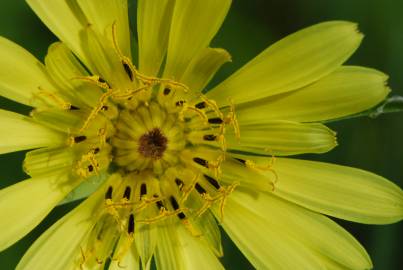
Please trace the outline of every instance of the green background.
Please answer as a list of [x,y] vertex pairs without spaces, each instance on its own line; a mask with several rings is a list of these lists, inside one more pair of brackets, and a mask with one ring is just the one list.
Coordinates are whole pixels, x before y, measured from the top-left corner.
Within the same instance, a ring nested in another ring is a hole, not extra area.
[[[220,71],[214,81],[220,81],[275,41],[301,28],[326,20],[348,20],[358,22],[361,30],[366,36],[361,47],[349,61],[349,64],[362,65],[376,68],[390,75],[390,85],[394,94],[403,95],[403,78],[402,74],[403,62],[403,1],[393,0],[273,0],[235,0],[223,27],[213,42],[213,46],[226,48],[233,55],[233,62],[227,65]],[[362,118],[330,124],[331,128],[337,131],[340,145],[330,153],[318,156],[313,155],[308,158],[362,168],[383,175],[403,188],[403,114],[383,115],[376,119]],[[56,39],[39,20],[23,0],[0,0],[0,35],[8,38],[23,46],[39,58],[43,59],[49,44]],[[365,245],[372,258],[376,269],[403,269],[402,249],[403,237],[403,223],[383,226],[363,225],[337,220]],[[14,269],[19,259],[32,242],[51,224],[75,205],[71,204],[56,208],[48,218],[31,233],[16,244],[0,254],[0,270]],[[20,168],[25,153],[14,153],[0,156],[0,189],[27,177]],[[254,269],[228,239],[224,237],[224,255],[223,262],[227,269]],[[1,108],[27,113],[30,109],[1,98],[0,103]],[[135,2],[129,0],[134,19]]]

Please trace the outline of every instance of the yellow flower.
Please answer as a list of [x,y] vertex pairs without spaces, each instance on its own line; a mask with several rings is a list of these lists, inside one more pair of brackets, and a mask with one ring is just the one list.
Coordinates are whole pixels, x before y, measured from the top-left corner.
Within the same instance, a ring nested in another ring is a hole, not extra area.
[[[358,47],[363,37],[354,23],[339,21],[321,23],[297,32],[274,44],[222,83],[207,92],[206,86],[220,66],[230,61],[230,56],[224,49],[210,48],[209,44],[221,25],[231,4],[231,0],[138,0],[138,43],[131,41],[128,20],[128,3],[124,0],[27,0],[30,6],[61,41],[50,46],[44,65],[22,48],[4,38],[0,38],[0,95],[35,108],[29,117],[2,110],[0,116],[3,129],[0,138],[0,153],[31,149],[24,160],[24,170],[32,177],[0,191],[0,250],[4,250],[32,230],[51,210],[68,196],[89,198],[47,230],[30,248],[20,262],[16,269],[149,269],[153,257],[158,269],[223,269],[217,257],[223,256],[218,223],[257,269],[367,269],[372,267],[370,259],[363,247],[348,233],[325,215],[367,224],[382,224],[400,221],[403,216],[403,193],[400,188],[380,176],[354,168],[280,157],[304,153],[324,153],[336,146],[335,133],[319,122],[360,112],[381,102],[389,92],[386,75],[373,69],[342,65]],[[89,185],[95,191],[86,194]],[[138,52],[138,68],[134,63]]]

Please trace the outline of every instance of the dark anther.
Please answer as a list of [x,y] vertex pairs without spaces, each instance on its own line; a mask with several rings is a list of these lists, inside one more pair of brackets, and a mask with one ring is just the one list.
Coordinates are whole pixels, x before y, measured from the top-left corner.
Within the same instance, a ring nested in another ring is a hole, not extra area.
[[178,218],[182,220],[186,218],[185,214],[183,212],[180,212],[180,214],[179,212],[177,216],[180,217]]
[[70,105],[69,111],[70,110],[79,110],[79,108],[73,105]]
[[176,185],[177,185],[181,190],[184,184],[183,181],[177,178],[175,180]]
[[166,88],[163,90],[163,94],[166,95],[168,95],[171,91],[171,89],[170,88]]
[[195,184],[195,189],[196,189],[198,193],[203,194],[207,193],[206,192],[206,190],[198,183]]
[[98,154],[100,152],[100,148],[98,147],[97,147],[93,149],[93,154]]
[[93,165],[89,165],[88,167],[88,171],[91,172],[95,169],[94,168]]
[[201,158],[196,157],[192,159],[194,160],[193,161],[199,164],[200,165],[205,167],[208,168],[208,161],[205,160]]
[[212,134],[206,134],[208,135],[204,135],[203,138],[204,140],[209,141],[214,141],[216,138],[216,136]]
[[140,187],[140,197],[141,197],[147,194],[147,188],[145,183],[142,183]]
[[130,214],[128,224],[128,233],[130,234],[134,233],[134,215],[132,214]]
[[220,186],[217,180],[205,174],[204,175],[205,179],[213,186],[218,190],[220,187]]
[[128,200],[130,200],[131,190],[131,189],[128,185],[125,189],[123,196],[123,198],[124,198]]
[[179,100],[181,101],[178,101],[174,104],[179,107],[180,106],[184,106],[182,105],[186,102],[183,100]]
[[175,210],[179,209],[179,205],[176,199],[174,198],[176,197],[171,196],[170,199],[170,201],[174,210]]
[[158,198],[160,196],[158,194],[154,194],[153,196],[154,198]]
[[108,106],[104,105],[101,107],[102,112],[103,111],[106,111],[110,108]]
[[196,104],[195,107],[198,109],[204,109],[206,107],[206,103],[203,101],[201,102]]
[[[176,197],[171,196],[170,199],[171,204],[173,208],[175,211],[179,209],[179,205],[176,199],[174,198]],[[181,219],[182,219],[186,218],[185,214],[182,212],[180,212],[176,215]]]
[[113,190],[112,186],[109,186],[105,194],[105,199],[112,199],[112,196]]
[[132,82],[133,80],[133,73],[130,67],[127,63],[123,62],[122,63],[125,71],[129,77]]
[[245,165],[246,163],[246,161],[242,159],[238,158],[235,158],[236,160]]
[[162,201],[157,201],[156,204],[158,208],[159,210],[160,208],[160,210],[164,208],[164,205]]
[[99,77],[98,80],[98,82],[102,83],[106,83],[106,82],[103,78]]
[[217,117],[216,118],[212,118],[208,119],[208,122],[211,124],[222,124],[223,122],[223,120],[221,118]]
[[87,137],[83,135],[84,136],[78,136],[74,137],[74,142],[77,143],[84,142],[82,141],[86,140]]

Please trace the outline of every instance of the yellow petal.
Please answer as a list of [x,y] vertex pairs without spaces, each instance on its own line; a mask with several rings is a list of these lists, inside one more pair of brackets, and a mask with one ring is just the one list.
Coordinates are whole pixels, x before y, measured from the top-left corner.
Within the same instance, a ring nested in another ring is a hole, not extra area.
[[54,270],[79,269],[78,265],[81,259],[81,252],[80,248],[84,240],[88,237],[88,233],[93,226],[96,219],[93,218],[94,211],[98,211],[95,207],[101,203],[103,193],[96,193],[71,212],[65,216],[52,226],[43,234],[38,238],[25,254],[17,266],[16,270]]
[[49,29],[73,51],[87,67],[90,67],[88,59],[84,53],[81,32],[88,23],[78,5],[78,4],[73,1],[63,0],[53,0],[49,1],[39,0],[27,0],[27,2],[40,19],[46,24]]
[[[396,222],[403,219],[403,191],[393,183],[379,176],[363,170],[342,166],[324,163],[292,159],[278,158],[273,167],[278,176],[278,181],[274,193],[286,199],[318,212],[344,219],[362,223],[377,224],[382,224]],[[250,157],[254,160],[261,162],[265,160],[257,157]]]
[[[108,269],[109,270],[121,270],[122,268],[126,269],[135,270],[140,270],[140,260],[139,256],[136,251],[134,245],[132,245],[132,246],[120,260],[112,260]],[[127,241],[121,241],[122,242],[118,243],[114,253],[115,253],[115,256],[119,256],[119,252],[120,252],[125,249],[127,249]],[[121,237],[120,241],[126,238],[125,237]]]
[[285,121],[273,121],[257,122],[250,125],[240,125],[241,136],[238,140],[233,132],[226,133],[226,140],[229,149],[253,153],[271,155],[292,155],[306,153],[321,153],[326,152],[334,148],[337,144],[334,132],[322,124],[303,124],[295,122]]
[[[151,260],[154,252],[157,240],[157,235],[155,227],[151,224],[137,223],[135,227],[135,231],[134,234],[136,239],[134,245],[141,259],[141,264],[143,269],[149,268],[151,264]],[[136,218],[140,219],[145,218],[143,213],[139,213],[139,217]]]
[[186,270],[190,269],[194,270],[217,269],[224,269],[221,264],[207,244],[200,239],[191,235],[189,231],[187,231],[181,223],[168,226],[162,226],[158,228],[159,240],[155,254],[157,269],[170,270]]
[[88,50],[87,49],[88,54],[91,58],[91,62],[97,72],[103,79],[107,81],[109,85],[113,88],[120,89],[131,89],[132,86],[130,78],[126,72],[122,63],[118,56],[114,50],[111,43],[109,42],[102,36],[91,26],[86,28],[83,34],[85,37],[85,42],[87,46]]
[[331,21],[318,24],[299,31],[285,38],[271,46],[226,80],[208,93],[208,97],[214,99],[222,105],[228,104],[228,97],[231,97],[235,103],[241,103],[262,98],[269,96],[294,90],[308,85],[314,82],[333,71],[346,61],[358,47],[363,37],[357,30],[357,25],[353,23],[340,21]]
[[60,90],[63,91],[63,96],[67,97],[76,107],[81,107],[86,105],[91,107],[95,106],[103,92],[101,89],[96,86],[82,80],[78,79],[79,77],[88,76],[88,73],[76,57],[64,43],[56,42],[49,47],[45,60],[46,70]]
[[197,92],[201,92],[212,78],[220,67],[225,63],[231,61],[231,56],[226,50],[218,48],[206,48],[199,53],[193,60],[189,65],[184,74],[181,82],[188,86],[192,91]]
[[41,89],[45,89],[48,91],[54,91],[54,87],[49,79],[43,64],[39,61],[26,50],[14,43],[0,36],[0,95],[20,103],[31,106],[43,106],[44,103],[37,94]]
[[157,270],[178,270],[183,269],[183,263],[181,259],[181,255],[180,250],[178,243],[178,238],[177,233],[174,227],[161,222],[161,226],[158,226],[157,231],[158,238],[157,236],[158,241],[154,257],[155,258],[156,266]]
[[210,269],[214,270],[219,269],[225,270],[222,265],[214,254],[209,248],[206,243],[194,236],[182,226],[178,226],[177,230],[178,234],[179,243],[181,251],[184,268],[183,269],[201,270]]
[[387,75],[376,70],[362,67],[344,66],[338,69],[334,72],[311,85],[293,92],[280,95],[269,98],[247,103],[237,107],[237,113],[240,123],[247,123],[250,121],[260,121],[274,119],[288,120],[302,122],[308,122],[319,121],[337,118],[363,111],[372,107],[379,103],[386,97],[390,90],[386,85]]
[[158,73],[166,52],[168,44],[169,33],[174,5],[175,1],[171,0],[155,0],[151,1],[147,0],[139,0],[138,3],[137,20],[139,59],[139,71],[150,76],[156,76]]
[[[127,0],[77,0],[78,4],[81,8],[82,12],[86,16],[88,23],[92,25],[99,34],[110,37],[112,32],[106,33],[112,29],[111,27],[115,22],[116,24],[117,43],[122,53],[127,57],[131,57],[130,39],[130,35],[128,15],[128,7]],[[108,41],[112,43],[112,40]]]
[[0,154],[17,151],[42,147],[56,146],[64,143],[66,139],[65,135],[45,127],[39,124],[34,122],[31,118],[15,113],[3,110],[0,110],[0,120],[2,127],[0,134]]
[[62,186],[57,184],[66,180],[65,172],[61,171],[60,174],[55,175],[38,177],[23,181],[6,188],[0,190],[0,217],[1,221],[0,226],[1,233],[0,240],[0,250],[4,250],[19,240],[39,224],[60,201],[71,191],[73,187],[69,185]]
[[[307,247],[289,236],[289,234],[274,226],[269,222],[258,215],[250,211],[235,200],[230,196],[227,201],[225,208],[224,218],[222,224],[223,228],[228,234],[232,240],[256,269],[274,269],[278,270],[299,269],[324,269],[319,259],[315,257],[311,250]],[[216,216],[219,217],[218,211],[215,211]]]
[[[60,42],[55,42],[49,47],[48,52],[45,59],[46,69],[51,77],[55,82],[59,88],[67,90],[73,90],[77,88],[77,87],[83,83],[75,78],[82,76],[88,76],[88,73],[69,49],[66,45]],[[88,83],[85,85],[88,86]]]
[[167,61],[165,69],[164,76],[176,80],[180,80],[183,74],[194,57],[198,55],[200,51],[207,47],[221,25],[227,13],[232,0],[223,0],[219,1],[213,0],[197,0],[193,1],[183,0],[176,0],[169,38],[167,54]]
[[273,228],[291,236],[295,239],[323,256],[327,257],[343,265],[349,269],[370,269],[372,266],[370,258],[363,247],[346,231],[340,226],[325,216],[310,211],[304,208],[266,193],[260,193],[256,196],[237,190],[231,194],[231,199],[235,200],[238,204],[252,212],[268,222]]

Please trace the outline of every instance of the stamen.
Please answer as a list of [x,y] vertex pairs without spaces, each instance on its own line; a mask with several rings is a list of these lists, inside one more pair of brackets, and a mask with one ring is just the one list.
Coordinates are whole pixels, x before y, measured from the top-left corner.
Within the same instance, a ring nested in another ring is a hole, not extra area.
[[157,201],[156,204],[159,210],[161,210],[165,208],[163,202],[161,201]]
[[216,140],[217,136],[212,134],[206,134],[208,135],[204,135],[203,138],[204,140],[208,141],[212,141]]
[[74,137],[74,141],[75,143],[79,143],[85,141],[87,137],[83,135],[82,136],[78,136]]
[[176,197],[171,196],[170,199],[171,204],[174,210],[175,210],[179,209],[179,205],[176,199],[174,198]]
[[235,158],[235,159],[244,165],[246,165],[246,160],[245,160],[239,158]]
[[106,193],[105,194],[105,200],[111,200],[112,198],[113,190],[112,186],[109,186]]
[[142,183],[140,187],[140,197],[141,197],[147,194],[147,187],[145,183]]
[[64,100],[55,93],[51,92],[52,91],[44,90],[42,87],[38,86],[39,92],[37,92],[37,95],[40,95],[48,97],[54,101],[57,104],[64,110],[70,110],[72,106],[72,105]]
[[182,189],[184,185],[183,181],[177,178],[175,178],[175,182],[176,184],[179,188],[179,190],[183,190]]
[[196,183],[195,186],[195,188],[199,194],[205,194],[206,192],[206,190],[198,183]]
[[193,161],[198,164],[204,167],[208,168],[208,161],[205,160],[201,158],[197,157],[193,158]]
[[180,100],[175,103],[175,104],[177,107],[182,106],[187,102],[183,100]]
[[219,188],[220,190],[220,186],[217,180],[205,174],[203,175],[206,180],[214,187],[218,190]]
[[134,215],[132,214],[130,214],[128,222],[128,234],[130,235],[134,233]]
[[133,81],[133,77],[134,77],[132,70],[128,64],[122,61],[122,64],[126,73],[131,81]]
[[222,124],[223,122],[223,120],[221,118],[217,117],[216,118],[212,118],[208,119],[208,122],[211,124]]
[[123,196],[123,198],[124,198],[128,200],[130,200],[131,190],[131,189],[128,185],[125,189]]
[[166,97],[167,94],[168,96],[171,91],[171,89],[167,87],[165,89],[164,87],[163,93]]
[[203,101],[198,103],[194,106],[199,109],[203,109],[206,108],[206,102]]

